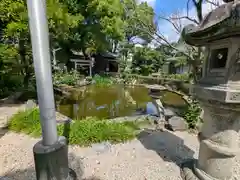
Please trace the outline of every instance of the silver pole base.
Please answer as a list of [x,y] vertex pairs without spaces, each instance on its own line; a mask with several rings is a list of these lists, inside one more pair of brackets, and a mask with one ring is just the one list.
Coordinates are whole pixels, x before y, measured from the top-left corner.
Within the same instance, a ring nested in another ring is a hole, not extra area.
[[35,165],[36,175],[37,180],[76,180],[77,178],[76,173],[68,167],[68,149],[67,142],[65,137],[59,137],[58,141],[54,144],[50,146],[44,146],[41,141],[40,141],[34,145],[33,149]]

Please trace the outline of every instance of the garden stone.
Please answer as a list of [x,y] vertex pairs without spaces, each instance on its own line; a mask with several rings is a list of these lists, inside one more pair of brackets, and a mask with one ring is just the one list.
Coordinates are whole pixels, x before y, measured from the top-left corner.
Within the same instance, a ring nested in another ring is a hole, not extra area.
[[204,114],[204,110],[202,109],[199,117],[202,121],[203,120]]
[[164,114],[166,118],[167,116],[167,118],[175,116],[177,114],[170,108],[164,108]]
[[166,123],[167,122],[163,119],[158,118],[160,117],[152,116],[148,116],[148,119],[152,126],[153,125],[157,127],[155,128],[159,128],[163,129]]
[[27,110],[32,109],[36,107],[37,107],[37,105],[35,101],[33,100],[28,100],[25,105],[25,106]]
[[170,130],[175,131],[184,131],[188,129],[188,126],[184,118],[178,116],[175,116],[171,117],[168,121],[168,125]]
[[149,122],[159,122],[160,120],[160,118],[159,117],[150,115],[149,117],[148,115],[148,119],[151,121]]
[[202,131],[201,130],[203,123],[202,119],[199,118],[196,124],[196,128],[198,131]]
[[77,80],[76,84],[79,86],[84,86],[89,84],[89,82],[85,79],[83,80]]
[[165,120],[164,109],[163,105],[160,99],[157,99],[153,98],[153,102],[152,103],[156,106],[157,112],[157,114],[160,120]]
[[196,125],[196,129],[199,131],[201,131],[202,126],[203,124],[203,122],[204,118],[203,120],[204,112],[203,110],[202,110],[198,118]]

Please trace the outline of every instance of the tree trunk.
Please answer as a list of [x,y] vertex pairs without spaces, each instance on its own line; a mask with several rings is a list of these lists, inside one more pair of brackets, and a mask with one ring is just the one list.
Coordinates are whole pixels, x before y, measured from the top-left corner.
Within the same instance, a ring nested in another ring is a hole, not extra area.
[[24,77],[23,83],[25,91],[27,88],[28,90],[29,85],[29,81],[31,77],[32,76],[28,73],[26,73]]

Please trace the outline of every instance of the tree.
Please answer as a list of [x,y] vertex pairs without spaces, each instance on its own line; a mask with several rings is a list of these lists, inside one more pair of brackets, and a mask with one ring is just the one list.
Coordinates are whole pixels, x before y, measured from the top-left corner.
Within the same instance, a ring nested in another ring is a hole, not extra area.
[[[192,68],[192,75],[195,83],[201,75],[201,69],[203,61],[203,48],[201,47],[196,47],[190,46],[184,43],[182,34],[178,42],[178,46],[182,47],[177,49],[180,49],[182,53],[183,52],[186,54],[184,55],[188,54],[190,56],[187,56],[188,64],[190,64]],[[202,21],[204,17],[205,14],[203,14],[203,3],[209,3],[211,4],[213,9],[219,6],[219,1],[213,0],[205,0],[207,1],[199,0],[191,0],[191,1],[193,4],[196,11],[197,18],[196,19],[191,17],[189,17],[189,6],[190,0],[188,0],[187,5],[187,15],[185,16],[178,16],[180,17],[173,18],[173,21],[169,21],[174,25],[174,20],[181,21],[181,19],[186,19],[190,22],[196,25],[199,25]],[[182,33],[182,31],[184,29],[180,29]]]
[[[143,2],[139,4],[134,0],[123,0],[122,5],[123,3],[124,13],[124,19],[126,22],[125,31],[126,39],[128,43],[133,42],[134,38],[139,38],[143,40],[148,43],[151,41],[151,37],[144,29],[148,28],[146,26],[151,26],[154,30],[155,26],[154,17],[155,16],[153,8],[150,6],[145,2]],[[144,27],[142,22],[144,22],[145,26]]]
[[[29,79],[33,76],[33,66],[32,55],[30,41],[30,37],[28,23],[28,17],[27,10],[26,1],[22,0],[2,0],[0,3],[0,19],[2,26],[2,30],[0,50],[0,61],[5,70],[3,71],[9,73],[13,71],[20,74],[24,77],[23,80],[24,87],[27,88],[29,83]],[[72,16],[68,11],[64,5],[57,0],[49,0],[47,4],[47,11],[50,31],[50,35],[52,44],[59,40],[65,39],[70,29],[74,27],[82,20],[81,16]]]
[[[185,56],[188,62],[188,64],[190,64],[192,68],[192,72],[194,81],[198,81],[197,80],[199,76],[199,72],[200,66],[201,68],[203,54],[202,53],[202,48],[198,48],[186,45],[181,37],[178,42],[174,44],[168,40],[168,38],[163,34],[159,28],[162,24],[155,25],[155,26],[147,24],[144,20],[140,19],[138,21],[141,26],[143,31],[150,37],[151,37],[152,41],[159,45],[164,45],[177,52],[180,56]],[[213,7],[213,8],[219,5],[217,2],[218,1],[210,0],[205,1],[201,0],[188,0],[187,7],[187,14],[183,16],[180,16],[180,13],[176,13],[171,16],[171,17],[160,16],[159,15],[158,20],[164,20],[172,24],[173,27],[180,36],[183,29],[182,19],[183,20],[187,20],[195,24],[199,24],[202,20],[204,15],[202,9],[203,3],[211,3]],[[197,16],[197,18],[190,17],[188,12],[189,10],[189,4],[191,1],[192,3],[195,8]]]
[[135,50],[133,57],[132,64],[132,72],[138,74],[144,75],[148,75],[155,72],[158,72],[163,63],[163,58],[162,54],[158,51],[147,47],[136,47]]
[[70,12],[74,15],[74,14],[78,13],[82,15],[84,19],[83,23],[78,24],[78,27],[73,30],[71,38],[66,46],[78,50],[82,51],[86,57],[88,57],[95,53],[108,50],[113,52],[116,51],[117,43],[123,39],[124,35],[124,22],[122,18],[123,10],[121,4],[119,0],[84,0],[80,1],[76,0],[67,0],[66,3]]
[[129,55],[134,53],[134,47],[136,40],[138,40],[142,41],[142,44],[148,44],[152,39],[150,35],[149,37],[149,34],[145,32],[146,26],[142,26],[141,20],[142,21],[146,24],[145,25],[153,27],[155,26],[154,17],[154,12],[153,8],[149,6],[146,2],[138,4],[136,0],[122,0],[122,6],[124,11],[123,15],[123,19],[125,23],[124,30],[124,36],[125,34],[124,40],[119,43],[119,50],[121,54],[122,58],[121,57],[122,64],[126,64],[128,59],[130,58]]

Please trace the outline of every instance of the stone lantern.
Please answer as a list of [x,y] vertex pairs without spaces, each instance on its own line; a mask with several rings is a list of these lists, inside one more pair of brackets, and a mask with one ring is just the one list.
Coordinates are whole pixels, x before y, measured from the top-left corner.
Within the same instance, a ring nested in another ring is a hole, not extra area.
[[240,107],[240,1],[224,0],[225,4],[219,7],[208,14],[198,26],[190,25],[184,28],[183,33],[184,40],[187,44],[200,47],[204,47],[205,51],[205,60],[203,66],[203,71],[201,79],[191,88],[191,94],[199,100],[204,111],[203,121],[204,121],[201,131],[199,134],[200,147],[198,160],[189,160],[182,164],[182,177],[186,180],[232,180],[235,157],[239,152]]

